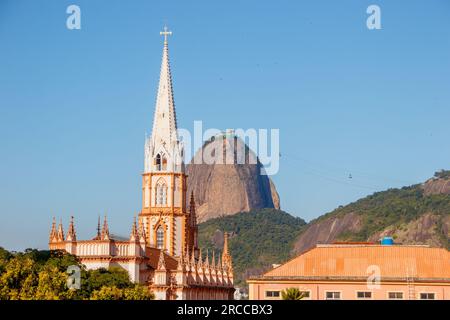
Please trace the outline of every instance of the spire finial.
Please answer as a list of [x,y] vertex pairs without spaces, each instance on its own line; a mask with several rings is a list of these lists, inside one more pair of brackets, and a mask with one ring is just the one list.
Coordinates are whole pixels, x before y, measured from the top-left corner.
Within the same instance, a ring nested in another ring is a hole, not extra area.
[[166,46],[168,42],[167,40],[167,36],[172,35],[172,32],[170,31],[168,31],[168,29],[166,25],[164,27],[164,31],[162,31],[161,30],[160,35],[163,35],[164,37],[164,43]]

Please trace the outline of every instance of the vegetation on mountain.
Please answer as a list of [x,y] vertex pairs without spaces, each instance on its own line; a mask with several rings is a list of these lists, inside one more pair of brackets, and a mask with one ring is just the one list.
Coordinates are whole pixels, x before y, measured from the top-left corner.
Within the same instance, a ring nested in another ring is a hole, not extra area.
[[[328,219],[333,219],[331,224],[334,230],[341,230],[337,224],[351,225],[326,241],[332,242],[337,240],[352,241],[371,241],[387,230],[402,232],[403,243],[425,243],[432,233],[434,243],[450,250],[450,196],[443,187],[450,181],[450,171],[437,171],[434,177],[425,183],[402,188],[378,192],[345,206],[340,207],[306,224],[302,219],[276,209],[261,209],[215,218],[199,224],[199,243],[202,248],[216,251],[215,257],[217,261],[223,246],[223,232],[229,232],[229,248],[233,261],[236,287],[246,288],[245,280],[250,276],[262,274],[274,264],[283,263],[294,255],[293,247],[299,239],[304,239],[307,232],[315,234],[329,230],[330,224],[320,224]],[[154,298],[153,294],[144,286],[132,284],[125,270],[118,268],[87,270],[79,262],[76,257],[59,251],[53,252],[28,249],[21,253],[10,252],[0,247],[0,299],[122,299],[145,300]],[[74,265],[81,269],[81,290],[67,289],[67,268]],[[421,236],[409,242],[408,235],[412,229]],[[288,291],[286,297],[294,297],[298,294]],[[424,232],[423,228],[432,228],[433,232]],[[426,192],[424,185],[434,191]],[[349,223],[346,219],[357,222],[353,224]],[[210,261],[213,255],[209,252]]]
[[239,286],[246,286],[245,279],[248,275],[257,274],[264,270],[270,268],[273,263],[278,263],[284,261],[289,258],[292,244],[306,223],[300,218],[294,217],[285,212],[274,209],[261,209],[213,219],[207,221],[199,225],[199,239],[200,247],[215,250],[219,253],[222,247],[223,242],[217,240],[216,234],[226,232],[230,233],[229,242],[229,247],[233,262],[235,278],[235,283]]
[[450,170],[443,170],[442,168],[442,170],[435,173],[434,176],[434,177],[442,179],[450,179]]
[[[11,253],[0,247],[0,300],[60,300],[75,299],[79,300],[94,299],[101,299],[148,300],[154,298],[153,294],[146,287],[132,283],[129,278],[127,271],[120,268],[116,268],[92,270],[87,270],[79,262],[75,256],[59,251],[43,251],[28,249],[21,253]],[[69,266],[80,267],[81,289],[69,288],[67,282],[69,275],[68,270]]]
[[[354,212],[362,218],[362,222],[360,230],[355,232],[348,232],[340,235],[339,240],[358,241],[366,241],[374,234],[382,231],[388,227],[393,226],[399,228],[404,224],[409,222],[427,213],[432,213],[442,218],[446,215],[450,215],[450,196],[445,194],[437,194],[425,195],[420,184],[398,189],[390,189],[386,191],[373,193],[374,194],[359,200],[346,206],[340,207],[325,215],[311,222],[312,224],[332,216],[339,216]],[[443,232],[441,228],[440,232]]]
[[[258,275],[270,268],[272,264],[283,263],[297,253],[293,249],[294,245],[308,233],[329,232],[321,229],[320,223],[330,219],[333,230],[339,229],[338,223],[349,225],[335,236],[331,237],[328,241],[377,241],[379,235],[388,230],[392,230],[395,239],[395,231],[401,232],[403,236],[402,240],[403,244],[412,243],[430,243],[450,249],[449,229],[450,213],[450,195],[445,193],[424,193],[423,184],[418,184],[407,187],[378,192],[345,206],[340,207],[306,224],[302,219],[296,218],[282,211],[271,209],[256,210],[210,220],[199,225],[199,238],[201,246],[211,249],[220,249],[222,244],[217,235],[224,231],[231,232],[230,243],[230,251],[232,255],[235,271],[235,282],[238,286],[245,287],[245,279],[253,275]],[[444,183],[450,179],[450,171],[443,171],[435,173],[436,183]],[[407,237],[412,233],[416,235],[415,240]],[[348,223],[347,219],[353,219],[355,224]],[[431,234],[435,237],[431,242],[429,238]],[[429,220],[429,226],[422,223]],[[329,223],[321,226],[330,227]],[[407,230],[414,226],[415,230]],[[423,230],[428,227],[433,230]]]

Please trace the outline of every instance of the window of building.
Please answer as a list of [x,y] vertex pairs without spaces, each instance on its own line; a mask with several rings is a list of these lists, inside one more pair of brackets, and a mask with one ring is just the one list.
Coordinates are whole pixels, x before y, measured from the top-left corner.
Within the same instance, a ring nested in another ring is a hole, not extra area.
[[329,291],[327,292],[326,293],[326,300],[337,300],[341,299],[341,292],[333,292]]
[[162,249],[164,245],[164,232],[162,226],[159,226],[156,233],[157,237],[157,247],[158,249]]
[[167,203],[167,187],[165,183],[161,181],[160,180],[157,184],[156,189],[156,205],[166,205]]
[[309,299],[310,297],[310,291],[300,291],[300,292],[303,297],[302,299]]
[[266,297],[271,298],[279,298],[280,296],[280,291],[267,291],[265,292],[266,296]]
[[435,298],[435,293],[420,293],[420,299],[423,300],[434,300]]
[[389,292],[388,294],[388,298],[391,299],[403,299],[403,292]]
[[358,291],[357,294],[357,298],[360,299],[371,299],[372,297],[372,292],[366,291]]
[[155,159],[156,172],[157,171],[161,171],[161,155],[159,154],[158,153]]

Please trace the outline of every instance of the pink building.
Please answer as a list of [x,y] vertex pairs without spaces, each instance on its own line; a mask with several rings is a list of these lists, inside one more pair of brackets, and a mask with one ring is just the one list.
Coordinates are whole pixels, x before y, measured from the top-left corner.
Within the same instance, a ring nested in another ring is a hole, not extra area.
[[288,288],[296,288],[305,293],[304,299],[317,300],[340,300],[373,299],[377,300],[394,299],[450,300],[450,252],[442,248],[433,248],[426,246],[398,245],[358,244],[338,244],[318,245],[314,248],[271,270],[259,277],[249,278],[249,298],[255,300],[273,300],[282,299],[282,291]]

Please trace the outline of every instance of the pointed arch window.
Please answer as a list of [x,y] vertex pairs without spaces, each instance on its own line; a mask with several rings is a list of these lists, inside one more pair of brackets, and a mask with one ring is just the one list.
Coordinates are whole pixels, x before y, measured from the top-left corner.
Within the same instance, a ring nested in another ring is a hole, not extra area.
[[156,188],[156,205],[163,206],[167,205],[167,186],[164,181],[160,180],[161,181],[158,181]]
[[161,171],[161,155],[159,154],[158,153],[155,159],[156,172],[157,171]]
[[154,161],[155,167],[157,172],[158,171],[163,171],[167,170],[167,159],[164,154],[162,154],[158,153]]
[[157,229],[156,236],[156,240],[157,248],[159,249],[163,249],[164,243],[164,231],[161,225]]

